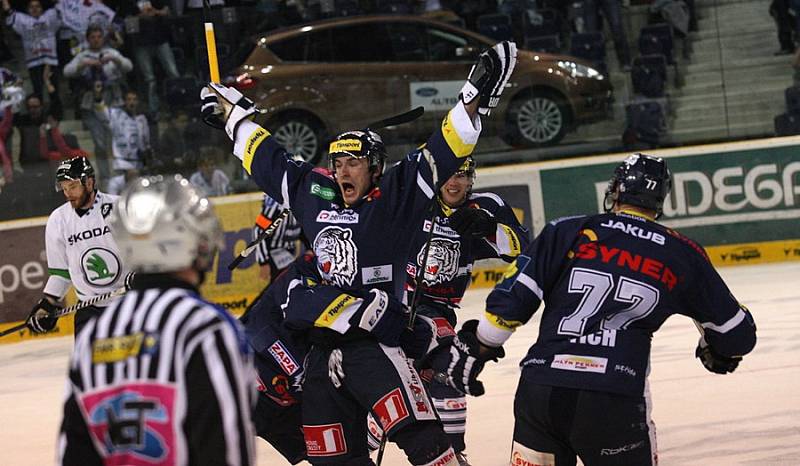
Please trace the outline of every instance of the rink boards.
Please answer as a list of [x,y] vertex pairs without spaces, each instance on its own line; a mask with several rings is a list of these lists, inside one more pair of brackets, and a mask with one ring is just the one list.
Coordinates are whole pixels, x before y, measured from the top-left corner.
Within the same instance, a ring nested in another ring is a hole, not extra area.
[[[652,151],[648,153],[666,158],[673,174],[673,190],[665,205],[661,222],[704,244],[715,266],[800,260],[800,136]],[[537,234],[548,221],[561,217],[602,211],[603,193],[613,169],[627,154],[601,156],[482,169],[478,170],[475,191],[489,191],[499,194],[512,206],[523,224]],[[45,217],[1,223],[0,284],[0,331],[24,319],[31,307],[40,297],[46,278],[44,243]],[[253,222],[260,210],[261,193],[252,193],[212,199],[225,231],[225,248],[218,257],[202,291],[206,297],[239,315],[265,285],[258,278],[258,268],[252,255],[231,273],[226,267],[252,237]],[[505,265],[498,260],[476,265],[473,275],[473,287],[490,287],[501,277]],[[56,335],[72,333],[72,319],[60,319]],[[1,344],[31,337],[26,331],[0,339]]]

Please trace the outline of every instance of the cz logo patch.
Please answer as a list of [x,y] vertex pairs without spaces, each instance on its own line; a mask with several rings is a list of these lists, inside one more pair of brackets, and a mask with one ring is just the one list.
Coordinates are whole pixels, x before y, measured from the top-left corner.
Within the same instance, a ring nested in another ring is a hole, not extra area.
[[409,412],[405,404],[403,397],[399,388],[396,388],[380,399],[373,407],[374,414],[378,417],[378,421],[383,428],[384,432],[386,432],[398,423],[409,416]]
[[347,452],[347,446],[345,440],[343,428],[341,422],[336,424],[318,425],[315,426],[303,425],[303,430],[308,456],[332,456],[341,455]]

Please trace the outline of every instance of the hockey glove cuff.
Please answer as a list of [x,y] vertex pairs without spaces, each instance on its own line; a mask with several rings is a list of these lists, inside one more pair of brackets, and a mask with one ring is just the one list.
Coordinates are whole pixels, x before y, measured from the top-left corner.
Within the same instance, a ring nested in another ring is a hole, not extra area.
[[38,334],[48,332],[55,328],[58,317],[54,316],[58,309],[58,307],[50,301],[47,297],[43,297],[33,308],[26,320],[26,326],[34,333]]
[[453,213],[449,218],[449,226],[463,237],[481,238],[495,235],[497,227],[497,221],[493,216],[483,209],[464,206]]
[[473,66],[467,79],[459,95],[459,99],[466,105],[478,98],[478,113],[482,115],[489,115],[492,109],[498,105],[500,97],[512,73],[516,63],[517,52],[516,43],[508,41],[503,41],[481,53],[477,61]]
[[428,355],[441,345],[444,344],[449,345],[455,335],[455,331],[446,319],[442,317],[432,318],[417,314],[414,320],[414,324],[413,329],[406,329],[402,334],[400,340],[400,346],[409,358],[419,361],[424,368],[425,366],[425,361]]
[[214,83],[210,83],[201,90],[201,99],[202,103],[201,112],[204,122],[218,129],[224,128],[229,138],[235,142],[236,131],[241,122],[247,119],[252,120],[257,112],[254,102],[233,88]]
[[734,372],[742,358],[741,356],[734,356],[730,357],[721,355],[715,351],[705,341],[702,336],[695,351],[695,355],[701,362],[708,371],[719,374],[725,374]]
[[407,325],[409,315],[402,303],[382,290],[371,289],[369,295],[364,298],[364,302],[354,318],[359,319],[358,327],[371,333],[380,343],[392,347],[397,347],[400,343],[400,337]]

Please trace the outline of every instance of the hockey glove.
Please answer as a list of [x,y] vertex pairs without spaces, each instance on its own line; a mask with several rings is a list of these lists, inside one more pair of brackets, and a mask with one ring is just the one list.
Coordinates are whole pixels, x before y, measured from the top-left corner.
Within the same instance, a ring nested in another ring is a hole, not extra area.
[[358,327],[371,333],[380,343],[392,347],[399,347],[400,337],[407,325],[409,315],[402,303],[382,290],[371,289],[369,296],[364,298],[364,302],[353,319],[358,319]]
[[695,352],[695,356],[700,359],[701,362],[708,371],[719,374],[725,374],[734,372],[742,358],[741,356],[736,356],[730,357],[721,355],[712,349],[705,341],[703,337],[701,337]]
[[466,237],[481,238],[494,235],[497,228],[497,220],[485,210],[478,208],[473,208],[465,206],[455,211],[449,218],[449,226],[461,236]]
[[517,52],[516,43],[508,41],[503,41],[481,53],[477,61],[473,66],[467,79],[459,95],[460,100],[466,105],[478,98],[478,113],[482,115],[489,115],[492,109],[498,105],[500,97],[512,73],[516,63]]
[[33,308],[26,320],[26,325],[30,330],[32,332],[38,334],[48,332],[55,328],[57,320],[55,314],[58,309],[58,307],[50,301],[47,297],[43,297]]
[[446,319],[442,317],[432,318],[417,314],[414,320],[413,329],[406,328],[402,334],[400,340],[400,346],[408,358],[419,361],[424,368],[427,356],[442,344],[449,345],[455,335],[455,331]]
[[449,345],[445,345],[439,348],[431,355],[430,364],[433,371],[432,379],[449,386],[463,393],[474,396],[480,396],[485,393],[483,383],[477,379],[485,364],[489,360],[496,361],[506,355],[502,347],[494,348],[485,347],[483,352],[476,335],[478,320],[471,320],[464,323],[461,329]]
[[206,87],[202,88],[200,97],[202,102],[201,111],[204,122],[215,128],[220,129],[224,127],[229,138],[235,140],[236,131],[241,122],[247,119],[252,120],[257,112],[254,102],[243,95],[236,89],[210,82]]

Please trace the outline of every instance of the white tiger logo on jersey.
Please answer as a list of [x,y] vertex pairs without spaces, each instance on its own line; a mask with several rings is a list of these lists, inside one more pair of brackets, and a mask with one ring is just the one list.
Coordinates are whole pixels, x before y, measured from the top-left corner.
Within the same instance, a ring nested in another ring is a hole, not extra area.
[[352,230],[334,226],[328,226],[318,233],[312,246],[317,257],[318,268],[325,279],[332,281],[339,286],[351,285],[357,273],[358,268],[357,257],[357,248],[352,238],[353,234]]
[[[444,283],[453,279],[457,273],[460,256],[460,242],[444,238],[434,238],[431,242],[423,279],[424,283],[429,286],[440,283]],[[417,264],[421,264],[423,260],[425,251],[424,245],[417,256]]]
[[117,280],[120,270],[120,262],[116,255],[111,251],[105,248],[90,248],[82,254],[81,261],[81,266],[86,282],[92,285],[102,287],[113,283]]

